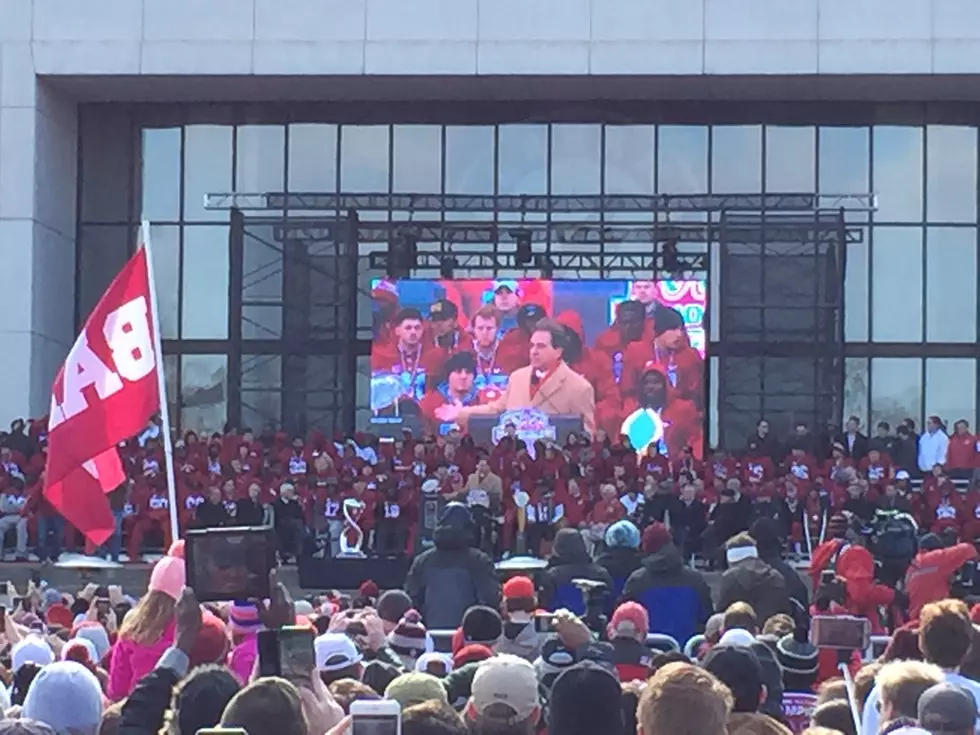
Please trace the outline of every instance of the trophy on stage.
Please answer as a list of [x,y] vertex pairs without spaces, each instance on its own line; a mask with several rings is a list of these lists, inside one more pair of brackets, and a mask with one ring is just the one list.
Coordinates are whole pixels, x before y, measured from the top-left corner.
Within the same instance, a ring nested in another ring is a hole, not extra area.
[[530,495],[522,490],[518,490],[514,495],[514,500],[517,507],[516,517],[517,525],[516,554],[522,556],[527,553],[526,526],[527,526],[527,507],[530,501]]
[[348,498],[343,501],[342,507],[344,523],[339,543],[340,549],[339,557],[354,558],[365,558],[362,548],[364,541],[364,532],[357,522],[366,505],[356,498]]

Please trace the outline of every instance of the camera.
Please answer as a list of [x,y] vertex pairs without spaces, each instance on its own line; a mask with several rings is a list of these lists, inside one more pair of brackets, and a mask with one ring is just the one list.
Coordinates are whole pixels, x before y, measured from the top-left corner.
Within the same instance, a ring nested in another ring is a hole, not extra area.
[[582,620],[598,639],[603,640],[606,634],[607,617],[604,612],[606,597],[609,591],[606,583],[582,578],[577,578],[570,581],[582,594],[585,607],[585,613]]

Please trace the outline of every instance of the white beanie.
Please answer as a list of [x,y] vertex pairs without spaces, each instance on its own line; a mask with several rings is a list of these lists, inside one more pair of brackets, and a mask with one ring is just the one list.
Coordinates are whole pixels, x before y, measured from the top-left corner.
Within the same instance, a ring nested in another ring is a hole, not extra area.
[[726,631],[719,640],[717,646],[749,647],[756,642],[756,638],[748,631],[740,628],[734,628]]
[[47,724],[61,735],[95,735],[99,727],[103,709],[103,695],[97,678],[85,666],[73,661],[61,661],[43,667],[31,684],[22,708],[22,717],[35,719]]
[[61,652],[61,660],[67,660],[72,646],[82,646],[88,651],[89,659],[93,664],[97,664],[101,661],[95,645],[91,640],[80,637],[76,637],[66,642]]
[[111,646],[107,632],[100,624],[86,624],[80,625],[75,629],[74,638],[88,640],[93,644],[96,650],[96,654],[93,658],[93,663],[98,663],[106,658],[110,650]]
[[42,638],[37,635],[30,634],[14,645],[11,652],[11,660],[12,670],[15,672],[26,663],[34,663],[41,667],[48,665],[55,660],[55,655],[49,644]]

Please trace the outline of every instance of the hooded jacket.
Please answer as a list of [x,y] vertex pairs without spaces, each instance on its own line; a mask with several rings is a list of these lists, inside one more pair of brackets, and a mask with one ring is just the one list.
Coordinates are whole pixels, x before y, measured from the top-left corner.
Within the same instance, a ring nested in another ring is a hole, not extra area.
[[483,552],[470,546],[470,531],[459,513],[452,513],[441,519],[434,532],[435,547],[424,552],[415,558],[406,578],[405,590],[412,599],[414,607],[421,612],[428,629],[454,629],[460,626],[464,612],[473,605],[484,605],[498,609],[500,604],[501,588],[492,560]]
[[[846,597],[845,606],[850,614],[866,617],[872,622],[872,633],[885,632],[878,607],[892,605],[895,598],[895,589],[874,582],[875,568],[874,558],[869,550],[858,544],[849,544],[843,539],[833,539],[817,547],[812,556],[810,575],[819,584],[821,570],[834,568],[838,576],[845,580]],[[836,565],[832,564],[836,555]]]
[[725,571],[722,576],[719,593],[718,611],[723,612],[734,602],[745,602],[752,606],[760,622],[765,621],[774,615],[782,613],[792,615],[793,610],[785,581],[782,575],[767,563],[757,558],[750,558],[740,561]]
[[[625,421],[636,411],[644,406],[644,397],[641,395],[643,376],[652,372],[659,373],[667,385],[665,401],[660,409],[660,415],[664,423],[665,431],[666,455],[670,457],[680,457],[685,447],[690,446],[694,456],[700,456],[703,452],[703,425],[700,413],[693,402],[682,397],[681,393],[670,384],[666,371],[661,365],[646,365],[641,372],[634,393],[623,400],[623,417]],[[632,443],[645,449],[637,439]]]
[[499,654],[505,653],[514,655],[532,662],[539,656],[543,641],[542,636],[535,631],[533,619],[526,622],[518,622],[506,621],[503,626],[503,635],[494,648],[495,652]]
[[727,728],[728,735],[791,735],[791,731],[784,725],[770,716],[756,712],[749,713],[745,712],[734,712],[729,717]]
[[701,574],[685,566],[679,550],[674,544],[667,544],[657,552],[643,560],[642,567],[629,576],[623,591],[622,600],[636,601],[645,607],[649,616],[649,629],[651,633],[665,634],[674,638],[681,648],[694,635],[704,630],[704,626],[712,612],[712,603],[710,589]]
[[543,574],[540,601],[541,607],[552,610],[564,607],[578,614],[584,614],[584,604],[577,589],[570,589],[573,579],[587,579],[603,583],[607,586],[608,594],[613,594],[613,581],[607,570],[593,562],[586,549],[584,539],[578,530],[565,528],[558,531],[553,546],[553,553]]
[[801,605],[803,613],[809,609],[809,593],[806,585],[799,573],[784,560],[781,555],[781,545],[776,524],[769,519],[760,519],[751,525],[750,533],[757,543],[759,558],[779,573],[784,579],[789,596]]
[[596,558],[596,564],[605,569],[617,585],[624,585],[631,574],[642,566],[642,558],[638,550],[625,547],[607,547]]

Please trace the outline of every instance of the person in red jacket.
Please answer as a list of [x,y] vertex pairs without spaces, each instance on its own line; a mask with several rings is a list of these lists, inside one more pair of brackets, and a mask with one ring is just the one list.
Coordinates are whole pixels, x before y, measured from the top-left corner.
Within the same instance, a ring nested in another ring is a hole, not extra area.
[[640,342],[644,335],[644,329],[646,322],[645,306],[638,301],[624,301],[617,304],[615,322],[598,336],[595,341],[594,349],[604,357],[613,374],[614,379],[617,384],[621,383],[623,372],[625,355],[626,351],[631,344]]
[[871,449],[866,457],[860,460],[859,469],[866,478],[871,486],[877,488],[882,488],[892,480],[894,471],[890,458],[876,449]]
[[687,446],[695,458],[703,455],[703,427],[700,413],[692,402],[681,397],[672,387],[663,367],[655,363],[647,363],[636,396],[624,400],[624,412],[625,418],[621,432],[630,438],[633,446],[640,448],[643,453],[647,452],[651,443],[659,443],[661,452],[669,458],[680,457]]
[[498,352],[501,341],[499,333],[501,316],[493,305],[486,305],[472,315],[471,329],[476,365],[475,385],[481,389],[492,387],[502,390],[507,386],[509,374],[498,361]]
[[422,358],[422,366],[429,376],[438,375],[443,371],[445,363],[452,355],[465,351],[472,351],[473,347],[472,337],[458,326],[457,320],[459,315],[458,307],[450,300],[442,299],[434,302],[430,308],[427,339],[431,342],[427,347]]
[[634,395],[638,392],[645,366],[651,362],[661,365],[671,384],[682,398],[693,402],[699,410],[704,401],[703,388],[704,366],[700,354],[691,346],[682,321],[674,309],[657,310],[653,319],[653,338],[632,343],[626,350],[620,389],[623,396]]
[[456,405],[467,406],[482,405],[497,399],[501,394],[501,390],[491,385],[480,389],[475,385],[476,360],[472,352],[457,352],[447,360],[443,368],[445,378],[436,386],[427,392],[420,403],[420,409],[429,431],[440,436],[448,433],[451,428],[457,425],[465,431],[468,425],[464,417],[459,417],[457,422],[442,422],[437,418],[436,409],[446,405]]
[[973,469],[977,467],[978,453],[978,446],[980,446],[980,437],[970,432],[968,421],[960,419],[954,423],[954,433],[950,436],[947,451],[947,466],[958,476],[969,479],[973,473]]
[[[394,377],[398,382],[398,390],[392,389],[394,400],[416,401],[422,398],[425,389],[426,373],[426,351],[435,348],[423,342],[425,331],[421,312],[417,308],[408,307],[400,310],[394,320],[394,339],[387,344],[373,344],[371,354],[371,367],[373,380]],[[386,407],[390,404],[373,406],[378,410]]]
[[905,587],[909,600],[909,620],[917,620],[923,607],[927,604],[950,597],[950,578],[956,570],[968,562],[978,558],[976,547],[971,543],[960,543],[946,549],[940,538],[931,532],[919,540],[919,551],[912,561],[905,576]]
[[743,484],[748,485],[754,483],[758,484],[772,480],[775,476],[775,468],[771,459],[766,455],[758,442],[752,440],[749,444],[740,464]]
[[792,447],[790,455],[786,460],[786,474],[792,477],[797,486],[805,492],[810,487],[817,476],[817,461],[812,455],[808,454],[805,447],[801,444],[796,444]]
[[163,548],[168,549],[172,542],[169,518],[169,502],[162,478],[155,478],[147,485],[134,489],[134,503],[136,514],[127,543],[127,551],[131,563],[140,561],[143,547],[143,538],[146,532],[159,529],[163,536]]
[[819,585],[821,572],[831,568],[845,583],[845,606],[852,615],[869,618],[873,633],[881,633],[885,631],[878,607],[892,605],[896,599],[896,590],[874,582],[875,566],[873,556],[864,545],[864,538],[858,529],[859,521],[856,523],[843,514],[835,514],[828,524],[828,534],[832,539],[817,547],[812,554],[810,573],[815,590]]
[[602,428],[612,435],[618,434],[622,419],[622,403],[611,365],[597,352],[586,346],[583,323],[579,314],[570,310],[565,310],[556,317],[556,322],[565,327],[567,344],[563,356],[566,364],[589,381],[593,388],[595,399],[595,421],[597,426]]

